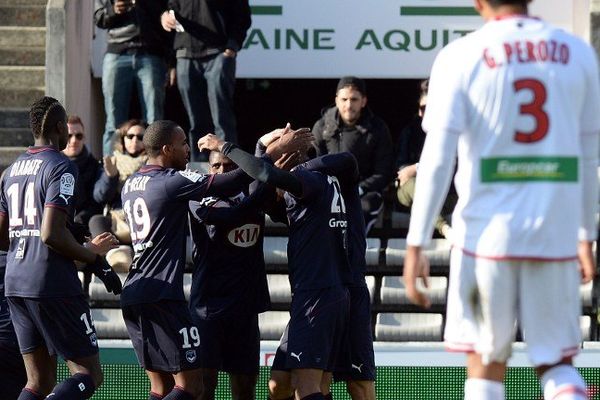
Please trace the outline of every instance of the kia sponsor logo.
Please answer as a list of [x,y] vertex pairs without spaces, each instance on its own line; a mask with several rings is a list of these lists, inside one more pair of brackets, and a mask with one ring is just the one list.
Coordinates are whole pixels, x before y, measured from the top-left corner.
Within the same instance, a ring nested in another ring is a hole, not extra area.
[[240,247],[250,247],[257,243],[259,237],[260,231],[260,226],[255,224],[247,224],[240,227],[238,227],[230,231],[228,235],[228,240],[234,245]]

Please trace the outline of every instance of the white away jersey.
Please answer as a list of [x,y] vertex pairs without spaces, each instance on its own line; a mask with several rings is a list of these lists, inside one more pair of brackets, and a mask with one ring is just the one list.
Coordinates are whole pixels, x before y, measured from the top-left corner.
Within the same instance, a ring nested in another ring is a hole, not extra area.
[[455,184],[459,197],[452,221],[454,245],[478,256],[497,258],[566,259],[575,257],[579,229],[579,239],[595,239],[595,208],[597,204],[597,180],[584,182],[585,174],[596,173],[598,149],[583,162],[586,143],[597,148],[597,137],[600,126],[600,99],[597,62],[593,50],[581,40],[540,20],[523,16],[511,17],[490,21],[480,29],[450,44],[440,52],[433,66],[427,108],[423,126],[428,135],[419,168],[417,190],[408,240],[408,244],[423,245],[429,241],[433,216],[428,215],[441,197],[435,171],[427,165],[433,159],[452,159],[453,154],[448,154],[447,142],[457,147],[458,163]]

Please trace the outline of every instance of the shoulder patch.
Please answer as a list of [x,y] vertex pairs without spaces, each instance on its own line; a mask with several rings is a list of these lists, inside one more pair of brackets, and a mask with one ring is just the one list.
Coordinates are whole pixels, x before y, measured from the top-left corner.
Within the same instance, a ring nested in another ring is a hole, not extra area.
[[195,183],[205,176],[205,175],[195,172],[191,170],[185,170],[183,171],[178,171],[179,174],[185,178]]
[[72,174],[67,172],[61,175],[60,182],[60,186],[59,190],[60,192],[59,197],[63,198],[67,205],[71,196],[73,196],[75,187],[75,179]]

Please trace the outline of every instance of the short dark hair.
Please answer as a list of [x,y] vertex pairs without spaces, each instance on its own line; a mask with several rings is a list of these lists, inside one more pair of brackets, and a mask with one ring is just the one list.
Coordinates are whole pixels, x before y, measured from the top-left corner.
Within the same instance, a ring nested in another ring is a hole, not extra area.
[[367,93],[365,80],[354,76],[346,76],[341,78],[338,82],[337,86],[336,93],[342,89],[346,87],[351,87],[360,92],[365,97]]
[[429,83],[429,78],[422,80],[420,84],[420,97],[426,96],[428,95]]
[[30,106],[30,125],[34,138],[38,138],[42,136],[47,136],[49,127],[54,127],[59,120],[66,118],[66,112],[64,108],[57,99],[48,96],[44,96],[36,101]]
[[171,144],[176,129],[182,129],[175,122],[168,120],[158,120],[149,125],[144,134],[143,143],[147,154],[151,157],[155,157],[159,155],[163,146]]

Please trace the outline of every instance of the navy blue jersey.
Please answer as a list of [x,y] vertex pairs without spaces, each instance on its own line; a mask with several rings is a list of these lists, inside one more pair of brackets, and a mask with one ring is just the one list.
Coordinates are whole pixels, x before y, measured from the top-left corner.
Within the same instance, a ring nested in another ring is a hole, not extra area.
[[250,196],[246,196],[242,193],[232,198],[208,197],[199,202],[190,202],[192,236],[194,240],[194,268],[190,302],[192,316],[204,319],[214,319],[234,314],[251,313],[259,313],[269,309],[270,302],[266,276],[263,249],[264,225],[264,214],[260,211],[258,202],[253,202],[261,193],[257,192]]
[[346,208],[341,192],[337,178],[306,169],[302,166],[298,166],[291,172],[302,184],[302,197],[298,198],[286,191],[284,198],[286,202],[289,225],[288,257],[289,277],[292,291],[321,289],[328,287],[349,284],[352,279],[348,262],[348,240]]
[[366,271],[366,231],[360,196],[358,190],[358,179],[354,179],[356,174],[352,171],[358,167],[354,158],[350,153],[340,153],[323,156],[305,163],[302,165],[307,169],[337,176],[339,181],[341,191],[346,207],[346,216],[348,223],[348,242],[349,244],[348,253],[350,265],[352,272],[352,282],[347,286],[358,287],[366,287],[365,275]]
[[170,300],[185,301],[183,290],[183,275],[185,264],[185,255],[186,237],[188,230],[188,201],[193,200],[200,200],[205,196],[213,177],[209,175],[202,175],[189,171],[179,171],[148,164],[127,179],[122,190],[122,202],[125,215],[130,227],[130,233],[135,254],[133,262],[121,295],[121,305],[127,305],[156,302],[160,300]]
[[15,161],[6,171],[2,181],[2,189],[0,193],[0,212],[8,217],[10,245],[8,251],[5,284],[6,296],[15,296],[36,298],[51,297],[67,297],[81,295],[82,291],[73,260],[54,251],[43,243],[40,237],[42,217],[45,207],[59,208],[68,214],[68,221],[72,223],[75,187],[77,176],[77,167],[66,157],[51,146],[32,147]]

